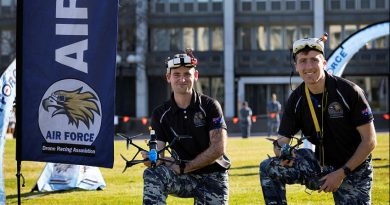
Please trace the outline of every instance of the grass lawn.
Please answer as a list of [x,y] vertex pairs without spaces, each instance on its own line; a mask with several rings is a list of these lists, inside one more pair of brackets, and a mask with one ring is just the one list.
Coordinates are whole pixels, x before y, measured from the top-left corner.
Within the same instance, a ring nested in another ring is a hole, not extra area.
[[[56,192],[30,193],[43,169],[45,163],[22,161],[22,173],[26,180],[26,186],[21,188],[22,198],[22,204],[50,205],[61,204],[95,205],[142,204],[142,193],[143,185],[142,174],[144,167],[140,164],[128,169],[125,173],[122,173],[125,163],[120,156],[120,152],[129,158],[134,154],[134,149],[126,150],[124,141],[115,141],[115,160],[113,169],[100,168],[107,185],[105,189],[101,191],[91,191],[77,190]],[[265,158],[267,154],[272,154],[272,144],[264,138],[260,137],[254,137],[248,139],[234,138],[230,138],[228,142],[228,153],[232,162],[232,166],[229,173],[230,193],[229,204],[238,205],[264,204],[259,179],[258,170],[258,166],[261,160]],[[378,133],[378,144],[373,154],[374,162],[374,182],[372,194],[372,203],[375,205],[389,205],[389,133]],[[5,190],[7,197],[7,204],[17,204],[17,189],[15,151],[15,140],[10,139],[6,143],[4,158],[4,166]],[[294,205],[313,204],[333,204],[332,194],[319,193],[314,192],[310,195],[305,192],[305,187],[298,185],[287,185],[287,195],[289,203]],[[181,199],[173,197],[168,197],[168,204],[173,205],[193,204],[193,199]],[[145,144],[142,140],[135,141],[138,145]]]

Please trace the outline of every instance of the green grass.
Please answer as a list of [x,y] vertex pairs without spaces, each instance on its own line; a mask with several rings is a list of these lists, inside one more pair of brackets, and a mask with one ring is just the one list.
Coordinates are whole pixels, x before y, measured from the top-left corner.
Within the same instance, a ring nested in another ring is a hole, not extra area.
[[[89,204],[111,205],[124,204],[142,204],[142,195],[143,183],[142,179],[143,165],[138,165],[133,167],[122,173],[124,163],[119,154],[121,153],[128,157],[132,156],[132,150],[126,151],[124,141],[115,141],[115,160],[113,169],[100,168],[107,185],[103,191],[91,191],[77,190],[69,191],[37,193],[29,193],[42,171],[45,163],[33,162],[22,162],[22,173],[26,180],[26,186],[21,188],[22,196],[22,204],[52,205],[59,204],[63,205],[68,204],[76,204],[80,205]],[[258,168],[259,162],[267,156],[265,155],[272,153],[272,147],[270,143],[263,138],[257,137],[247,139],[235,138],[230,138],[228,142],[228,153],[232,161],[232,167],[229,173],[230,177],[229,181],[230,191],[229,204],[236,205],[264,204],[261,189],[259,182]],[[372,201],[374,205],[380,204],[389,205],[389,133],[382,133],[378,135],[378,145],[373,154],[374,162],[374,182],[372,194]],[[17,204],[17,191],[15,151],[15,140],[7,140],[4,158],[4,166],[5,188],[7,199],[7,204]],[[305,192],[305,187],[298,185],[287,185],[287,195],[289,203],[293,205],[312,204],[333,204],[332,194],[314,192],[310,195]],[[173,197],[168,197],[168,204],[173,205],[193,204],[193,199],[181,199]],[[143,141],[139,140],[137,144],[145,144]]]

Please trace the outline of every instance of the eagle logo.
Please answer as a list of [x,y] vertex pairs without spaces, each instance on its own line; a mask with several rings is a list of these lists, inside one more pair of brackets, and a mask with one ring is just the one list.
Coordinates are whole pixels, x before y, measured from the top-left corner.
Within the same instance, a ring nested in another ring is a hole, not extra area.
[[330,104],[328,108],[328,111],[330,118],[338,118],[343,117],[343,112],[344,114],[343,107],[338,102],[334,102]]
[[78,129],[80,122],[83,122],[89,130],[90,122],[93,124],[95,119],[94,112],[100,116],[100,111],[98,106],[96,102],[98,99],[93,93],[88,91],[82,93],[83,86],[77,89],[72,91],[58,90],[54,92],[48,97],[42,101],[42,105],[45,111],[49,112],[50,106],[56,110],[52,114],[52,118],[56,115],[63,114],[67,116],[68,120],[68,124],[75,124]]

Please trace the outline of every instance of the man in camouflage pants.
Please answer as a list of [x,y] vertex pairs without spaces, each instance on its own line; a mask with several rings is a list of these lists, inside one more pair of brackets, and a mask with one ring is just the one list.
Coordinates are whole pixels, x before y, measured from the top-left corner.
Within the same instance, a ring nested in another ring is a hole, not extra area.
[[[194,204],[211,205],[223,205],[228,204],[229,191],[228,188],[228,170],[230,167],[230,161],[225,154],[227,141],[227,128],[224,119],[222,109],[218,101],[207,96],[197,92],[193,89],[194,83],[198,78],[198,71],[195,69],[197,62],[196,58],[192,55],[192,50],[186,50],[186,54],[176,54],[173,58],[168,60],[166,64],[167,71],[166,76],[167,81],[171,84],[172,92],[171,99],[167,101],[153,111],[151,119],[151,128],[155,131],[157,147],[160,151],[168,143],[172,142],[175,136],[184,135],[189,137],[176,141],[171,147],[172,153],[176,158],[167,158],[171,161],[158,160],[157,166],[148,167],[144,172],[144,193],[143,204],[148,205],[155,205],[166,204],[166,200],[169,195],[186,198],[194,198]],[[144,158],[148,157],[147,153],[142,153]],[[160,159],[164,157],[163,154]]]
[[[260,165],[260,182],[261,184],[265,202],[268,205],[274,204],[281,205],[287,204],[285,184],[300,184],[304,185],[309,189],[313,190],[314,186],[322,184],[320,180],[324,174],[321,174],[321,171],[328,173],[332,171],[332,167],[321,168],[311,149],[298,149],[295,153],[295,158],[291,167],[287,166],[279,166],[284,163],[279,158],[275,157],[264,160]],[[357,204],[371,204],[363,202],[370,202],[370,196],[364,193],[353,189],[353,186],[357,186],[360,189],[369,191],[371,189],[373,177],[373,168],[371,162],[371,158],[369,158],[357,169],[351,174],[346,177],[341,185],[333,195],[336,204],[349,204],[353,205],[356,201],[361,202]]]
[[[303,184],[309,189],[333,193],[334,202],[338,205],[366,205],[371,204],[371,191],[373,176],[371,160],[371,153],[376,145],[376,135],[373,120],[373,115],[364,93],[362,89],[354,83],[340,77],[334,76],[325,71],[327,64],[324,55],[324,43],[327,38],[327,34],[319,38],[307,38],[298,40],[293,43],[293,57],[296,70],[303,81],[289,96],[278,132],[278,138],[273,142],[275,157],[264,160],[260,165],[260,182],[262,187],[264,198],[266,204],[287,204],[285,184]],[[307,149],[300,149],[290,152],[288,148],[291,140],[300,131],[309,141],[315,145],[315,152]]]

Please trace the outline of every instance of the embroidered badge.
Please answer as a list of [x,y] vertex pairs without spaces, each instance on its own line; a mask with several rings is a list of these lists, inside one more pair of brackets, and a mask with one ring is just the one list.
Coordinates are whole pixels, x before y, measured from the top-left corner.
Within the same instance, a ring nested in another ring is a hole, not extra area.
[[340,118],[344,117],[344,112],[342,107],[340,103],[336,102],[332,102],[328,107],[328,111],[330,118]]
[[194,114],[194,119],[193,119],[195,127],[199,127],[204,126],[206,122],[202,112],[198,112]]

